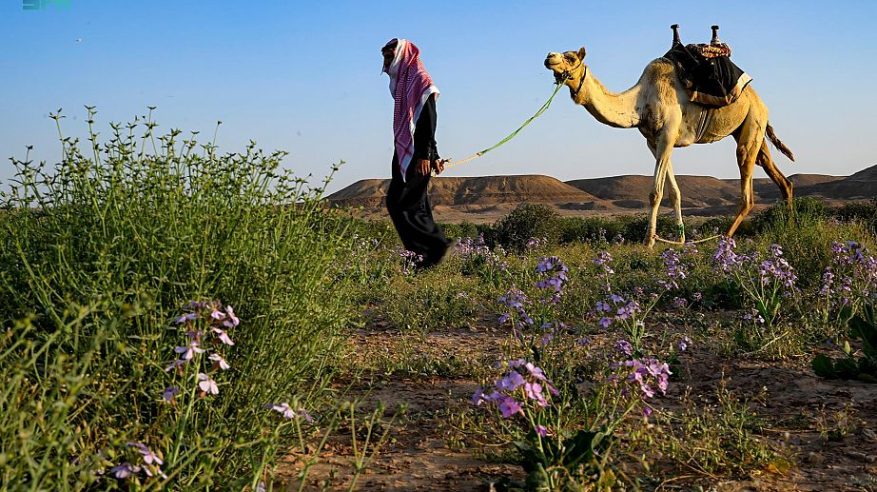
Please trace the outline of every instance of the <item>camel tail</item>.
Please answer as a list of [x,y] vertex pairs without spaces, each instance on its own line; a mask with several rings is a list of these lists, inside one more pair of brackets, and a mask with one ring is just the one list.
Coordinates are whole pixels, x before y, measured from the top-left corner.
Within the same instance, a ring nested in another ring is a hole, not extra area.
[[769,123],[766,128],[766,136],[775,147],[792,161],[796,161],[792,152],[775,134],[772,126]]

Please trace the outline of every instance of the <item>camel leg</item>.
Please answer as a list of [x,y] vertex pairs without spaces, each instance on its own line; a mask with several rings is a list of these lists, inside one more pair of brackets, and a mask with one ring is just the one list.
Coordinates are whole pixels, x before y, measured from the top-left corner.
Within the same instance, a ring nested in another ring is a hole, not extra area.
[[761,165],[770,178],[778,187],[787,205],[791,218],[794,214],[793,193],[793,183],[780,171],[771,157],[768,147],[767,140],[762,142],[758,157],[758,164]]
[[736,152],[741,181],[741,204],[740,209],[734,221],[727,232],[727,237],[732,237],[741,223],[754,206],[754,198],[752,190],[752,177],[756,161],[759,155],[764,138],[764,128],[756,122],[750,112],[739,132],[733,135],[738,144]]
[[678,240],[681,244],[685,244],[685,232],[681,207],[681,193],[676,180],[674,171],[672,167],[672,163],[668,163],[668,170],[667,177],[670,184],[672,204],[673,204],[679,238]]
[[[666,138],[660,138],[653,150],[656,160],[653,188],[650,198],[651,212],[650,210],[649,227],[646,239],[646,244],[649,249],[654,247],[656,236],[657,218],[659,210],[660,204],[663,198],[664,187],[667,174],[672,168],[670,159],[673,148],[673,143]],[[650,149],[653,147],[650,143]]]

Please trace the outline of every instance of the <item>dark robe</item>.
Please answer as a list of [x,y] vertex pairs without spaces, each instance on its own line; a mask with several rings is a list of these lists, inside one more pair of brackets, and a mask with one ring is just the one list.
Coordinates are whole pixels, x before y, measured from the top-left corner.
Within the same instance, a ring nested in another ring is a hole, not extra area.
[[435,140],[436,116],[435,94],[431,94],[425,102],[415,128],[414,139],[414,154],[407,170],[406,180],[403,181],[395,153],[392,162],[392,179],[387,193],[386,204],[390,216],[405,248],[423,256],[423,260],[418,266],[424,268],[430,267],[440,262],[447,252],[450,243],[434,220],[428,195],[429,174],[423,176],[418,171],[418,160],[423,159],[434,161],[440,159]]

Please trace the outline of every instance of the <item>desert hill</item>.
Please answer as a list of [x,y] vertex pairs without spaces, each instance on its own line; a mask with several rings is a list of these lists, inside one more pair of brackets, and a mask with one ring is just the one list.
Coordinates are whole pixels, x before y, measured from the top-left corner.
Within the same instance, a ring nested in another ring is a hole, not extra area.
[[[592,195],[575,187],[548,176],[540,175],[519,175],[515,176],[495,176],[463,178],[459,177],[437,177],[432,180],[430,190],[430,199],[435,206],[492,206],[508,203],[516,204],[522,202],[554,204],[560,206],[567,203],[593,208],[606,207],[603,201]],[[334,205],[373,207],[381,205],[389,184],[389,180],[368,179],[359,181],[329,196],[328,201]]]
[[[510,176],[460,177],[436,177],[431,182],[430,196],[439,220],[450,221],[468,220],[478,222],[494,220],[524,202],[549,204],[565,215],[634,213],[645,211],[652,186],[652,176],[630,175],[572,180],[565,183],[552,177],[541,175],[516,175]],[[872,166],[847,177],[816,174],[796,174],[789,176],[795,187],[796,196],[819,196],[831,202],[877,198],[877,166]],[[711,215],[732,213],[738,207],[739,179],[722,179],[706,176],[678,175],[677,180],[683,196],[683,206],[688,214]],[[385,179],[369,179],[359,181],[329,196],[327,200],[332,206],[361,207],[367,216],[385,216],[383,201],[390,181]],[[763,206],[771,204],[780,198],[779,190],[767,177],[754,178],[753,187],[757,204]],[[669,206],[669,185],[666,190],[663,205]]]

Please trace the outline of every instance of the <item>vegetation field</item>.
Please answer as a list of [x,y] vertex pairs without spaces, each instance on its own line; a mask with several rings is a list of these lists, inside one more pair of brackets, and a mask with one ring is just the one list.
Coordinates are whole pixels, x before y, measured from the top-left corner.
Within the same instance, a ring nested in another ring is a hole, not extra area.
[[[402,250],[389,222],[365,222],[324,206],[322,189],[279,169],[284,153],[263,153],[253,144],[233,154],[175,130],[159,136],[149,115],[102,138],[91,131],[83,142],[61,136],[64,158],[56,167],[16,158],[17,179],[4,193],[0,224],[0,372],[0,487],[16,490],[877,490],[877,206],[868,203],[831,210],[815,199],[797,200],[794,214],[778,205],[749,220],[736,238],[648,250],[643,245],[644,217],[561,219],[546,207],[523,205],[492,225],[448,224],[445,232],[461,240],[441,266],[422,272],[411,254]],[[725,228],[727,218],[700,223],[686,235],[698,240]],[[667,222],[661,235],[675,234]]]

